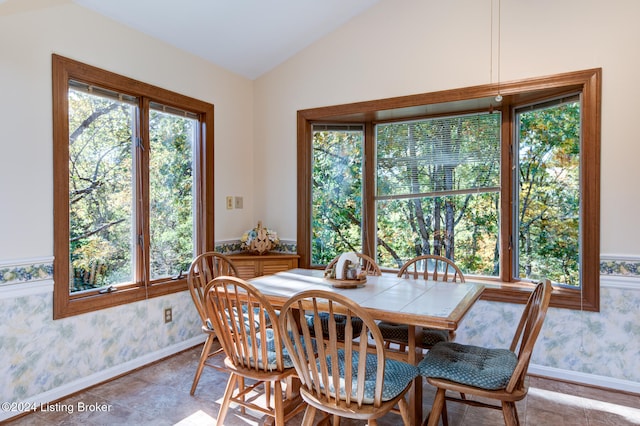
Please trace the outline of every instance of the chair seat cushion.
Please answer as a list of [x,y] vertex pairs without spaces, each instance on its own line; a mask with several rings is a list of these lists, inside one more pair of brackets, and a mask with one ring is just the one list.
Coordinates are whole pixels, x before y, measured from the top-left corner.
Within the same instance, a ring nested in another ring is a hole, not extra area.
[[[346,315],[334,314],[336,325],[337,340],[344,341],[345,336],[346,318]],[[329,324],[330,314],[325,312],[319,313],[324,338],[329,339]],[[362,320],[357,317],[352,317],[351,322],[353,329],[354,338],[361,333],[362,327]],[[314,335],[314,319],[313,315],[307,315],[306,320],[312,335]]]
[[[395,360],[385,359],[385,368],[383,381],[382,400],[387,401],[396,397],[419,375],[419,371],[417,367],[407,363]],[[377,362],[377,356],[373,354],[367,354],[365,373],[364,390],[364,403],[371,404],[373,403],[376,382]],[[344,384],[344,378],[345,352],[341,348],[338,352],[338,361],[339,373],[342,378],[340,382],[340,399],[346,399]],[[352,394],[357,393],[357,386],[358,378],[357,365],[359,357],[359,353],[353,351],[352,360],[353,369],[352,386]],[[330,382],[330,393],[335,397],[335,390]],[[331,374],[331,361],[329,356],[328,359],[329,374]]]
[[515,369],[518,360],[516,354],[506,349],[496,349],[460,344],[452,342],[445,342],[434,345],[419,364],[420,374],[428,378],[439,378],[483,389],[494,390],[505,388],[509,381]]
[[[276,358],[277,356],[275,338],[273,329],[266,329],[266,335],[267,365],[267,370],[273,370],[277,368]],[[292,358],[284,344],[281,342],[283,362],[283,368],[290,368],[294,367]],[[257,346],[258,356],[258,368],[263,368],[262,353],[261,351],[262,339],[259,332],[256,337],[258,348]],[[311,353],[308,352],[303,341],[302,343],[305,353],[310,359],[317,351],[317,344],[315,340],[312,340],[312,346]],[[289,330],[289,339],[293,342],[294,339],[292,334]],[[250,352],[252,349],[251,338],[249,336],[249,344]],[[250,360],[250,365],[256,367],[252,357]]]
[[[252,321],[255,327],[260,327],[260,308],[253,308],[253,314],[248,313],[249,309],[247,305],[242,305],[241,310],[242,314],[239,314],[237,307],[233,309],[233,316],[236,322],[236,326],[240,326],[239,318],[241,317],[244,324],[245,329],[248,331]],[[230,327],[232,325],[232,321],[231,316],[228,310],[225,310],[225,314],[227,323]],[[265,311],[265,317],[266,325],[270,326],[271,322],[267,313]],[[207,326],[213,329],[213,326],[208,318],[207,321]]]
[[[396,342],[402,342],[406,344],[408,341],[408,325],[398,324],[382,321],[378,325],[382,335],[385,340],[390,340]],[[421,336],[419,339],[419,346],[423,348],[430,348],[440,342],[445,342],[449,340],[449,334],[447,330],[424,328]]]
[[[277,354],[275,344],[276,344],[273,329],[266,329],[266,337],[265,341],[266,345],[267,361],[267,370],[273,370],[277,369],[277,362],[276,364]],[[285,368],[292,368],[294,365],[291,357],[282,343],[280,342],[282,348],[283,366]],[[257,342],[258,362],[258,368],[264,368],[262,353],[262,338],[259,332],[256,338]],[[255,363],[252,356],[250,359],[250,365],[255,367]],[[251,338],[249,339],[248,346],[252,348]],[[252,350],[250,348],[250,354]]]

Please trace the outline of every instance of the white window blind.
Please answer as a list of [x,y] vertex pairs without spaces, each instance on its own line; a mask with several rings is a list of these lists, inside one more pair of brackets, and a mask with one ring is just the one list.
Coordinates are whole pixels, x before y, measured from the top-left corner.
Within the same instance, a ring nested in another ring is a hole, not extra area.
[[68,84],[70,89],[89,94],[133,105],[137,105],[139,101],[137,97],[111,90],[103,87],[97,86],[74,80],[69,80]]
[[376,127],[377,190],[376,199],[409,198],[498,191],[500,183],[500,133],[501,113],[480,113],[402,122],[379,124]]

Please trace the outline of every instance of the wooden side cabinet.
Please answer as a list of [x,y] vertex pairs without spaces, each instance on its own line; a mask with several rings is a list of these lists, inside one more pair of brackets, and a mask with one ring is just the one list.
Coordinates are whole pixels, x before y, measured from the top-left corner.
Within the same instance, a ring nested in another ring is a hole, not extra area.
[[269,253],[261,255],[256,255],[248,253],[239,253],[226,256],[232,260],[238,271],[239,277],[243,279],[248,279],[264,275],[268,275],[298,267],[299,255],[295,254],[273,253]]

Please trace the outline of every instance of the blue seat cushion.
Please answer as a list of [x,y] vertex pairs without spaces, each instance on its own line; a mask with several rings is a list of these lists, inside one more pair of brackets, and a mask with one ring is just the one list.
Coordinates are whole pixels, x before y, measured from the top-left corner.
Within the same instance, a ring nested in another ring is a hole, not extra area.
[[[273,370],[277,368],[276,357],[277,357],[276,348],[276,343],[273,329],[266,329],[266,337],[264,341],[266,345],[267,359],[267,370]],[[264,368],[264,364],[262,354],[262,349],[263,339],[259,332],[256,337],[258,357],[258,368]],[[283,366],[285,368],[292,368],[294,365],[291,357],[282,343],[283,342],[279,342],[282,348]],[[252,355],[252,349],[253,345],[249,337],[248,345],[250,349],[249,353]],[[255,362],[252,356],[249,361],[250,365],[255,366]]]
[[443,342],[433,346],[418,365],[421,376],[444,379],[479,388],[491,390],[504,389],[508,383],[515,369],[518,360],[516,354],[506,349],[496,349],[460,344],[452,342]]
[[[273,329],[266,329],[266,339],[265,339],[267,355],[267,370],[273,370],[277,368],[276,357],[277,357],[276,348],[276,341]],[[284,344],[280,342],[282,350],[283,364],[283,368],[292,368],[294,365],[292,358]],[[262,345],[262,337],[260,332],[256,335],[258,358],[258,368],[263,368]],[[317,344],[315,340],[312,340],[312,348],[310,353],[306,348],[304,342],[301,342],[304,349],[304,354],[306,354],[307,358],[312,358],[317,351]],[[251,338],[249,335],[248,340],[249,352],[251,356],[253,352]],[[293,335],[289,330],[288,334],[289,338],[293,343],[294,340]],[[250,365],[255,367],[255,363],[252,356],[250,359]]]
[[[233,307],[233,315],[236,320],[237,326],[240,326],[239,322],[239,318],[242,317],[244,324],[245,329],[249,330],[250,322],[253,322],[256,328],[260,327],[260,308],[253,308],[253,314],[248,313],[249,309],[247,305],[242,305],[241,310],[242,314],[239,314],[237,307]],[[225,310],[225,314],[228,326],[232,326],[231,316],[228,310]],[[270,326],[271,321],[267,313],[265,311],[265,316],[266,326]],[[210,324],[210,320],[208,320],[208,325]]]
[[[336,329],[337,339],[343,342],[345,337],[346,315],[334,314],[336,325]],[[322,312],[318,314],[320,318],[324,338],[329,339],[329,325],[330,313]],[[358,336],[362,329],[362,320],[357,317],[352,317],[351,322],[353,329],[353,333],[354,337]],[[314,335],[314,319],[313,315],[307,315],[306,318],[308,326],[312,335]]]
[[[382,335],[385,340],[392,340],[398,342],[408,342],[408,325],[398,324],[382,321],[378,325]],[[449,340],[449,334],[447,330],[424,328],[419,339],[419,346],[423,348],[430,348],[437,343],[441,342],[445,342]]]
[[[417,367],[407,363],[394,360],[386,359],[384,375],[383,379],[382,400],[387,401],[396,397],[419,375],[419,371]],[[377,362],[377,356],[373,354],[367,354],[365,371],[364,392],[364,403],[371,404],[373,403],[376,382]],[[359,353],[353,351],[352,366],[352,394],[356,395],[358,378],[357,365],[359,357]],[[344,378],[345,374],[344,368],[345,362],[345,354],[344,350],[340,349],[337,354],[338,358],[338,364],[340,377]],[[340,399],[346,399],[346,395],[344,385],[344,379],[341,379],[340,388]],[[333,387],[333,383],[329,383],[329,391],[335,398],[335,390]],[[328,355],[327,360],[329,371],[331,375],[331,357]],[[320,373],[320,368],[318,364],[318,370]]]

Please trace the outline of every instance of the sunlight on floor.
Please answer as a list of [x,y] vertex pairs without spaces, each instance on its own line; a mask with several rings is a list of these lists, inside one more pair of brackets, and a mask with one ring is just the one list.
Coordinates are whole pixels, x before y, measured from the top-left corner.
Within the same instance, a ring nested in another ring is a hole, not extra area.
[[622,405],[600,401],[593,399],[587,398],[531,387],[528,390],[529,395],[537,396],[551,401],[558,402],[564,405],[572,405],[576,407],[585,408],[589,410],[595,410],[613,414],[620,416],[631,422],[640,424],[640,409],[629,407]]
[[212,425],[216,424],[216,419],[210,416],[201,410],[199,410],[194,413],[183,419],[179,422],[173,426],[191,426]]
[[[201,410],[199,410],[178,422],[173,425],[175,426],[215,426],[217,423],[217,419],[207,414]],[[260,419],[252,420],[246,417],[235,416],[231,410],[227,415],[227,419],[232,416],[234,424],[252,426],[258,426],[260,423]]]

